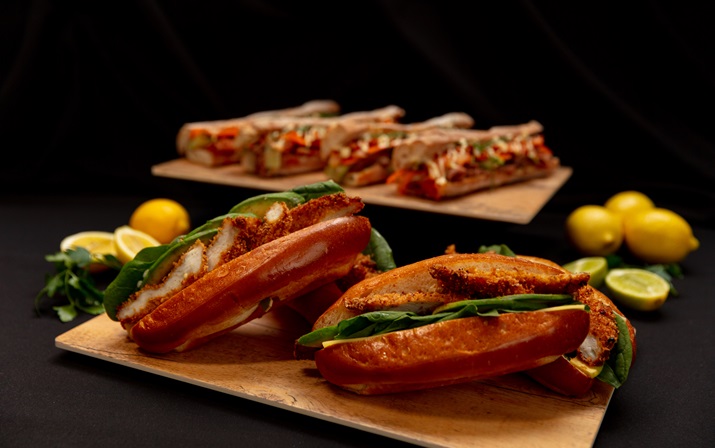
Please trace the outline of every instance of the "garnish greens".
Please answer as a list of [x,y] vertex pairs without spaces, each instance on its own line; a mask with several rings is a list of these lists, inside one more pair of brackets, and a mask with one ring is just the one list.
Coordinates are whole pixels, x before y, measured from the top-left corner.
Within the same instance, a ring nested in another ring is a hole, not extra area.
[[45,256],[46,261],[54,263],[56,273],[46,275],[45,285],[35,298],[35,311],[40,314],[40,304],[45,296],[51,298],[58,296],[65,296],[67,304],[58,305],[53,307],[62,322],[68,322],[76,318],[80,311],[94,315],[100,314],[104,312],[103,304],[104,292],[101,288],[97,286],[88,268],[90,264],[103,264],[114,270],[121,270],[121,264],[117,258],[108,254],[98,257],[94,257],[85,249],[80,247],[75,249],[70,249]]
[[324,341],[359,338],[378,335],[396,331],[405,330],[449,320],[468,317],[483,316],[497,316],[503,313],[533,311],[556,306],[571,305],[583,305],[574,301],[571,295],[565,294],[518,294],[494,298],[466,300],[448,304],[438,308],[431,314],[423,315],[408,311],[378,311],[370,312],[344,320],[333,326],[322,328],[307,334],[298,339],[297,344],[309,347],[320,347]]

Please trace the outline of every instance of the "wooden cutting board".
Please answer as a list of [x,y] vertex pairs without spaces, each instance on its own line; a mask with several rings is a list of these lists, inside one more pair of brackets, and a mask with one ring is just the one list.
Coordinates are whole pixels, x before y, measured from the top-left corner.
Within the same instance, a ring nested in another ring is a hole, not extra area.
[[[556,172],[547,177],[475,192],[461,197],[437,201],[399,195],[393,185],[382,184],[356,188],[345,188],[349,194],[361,197],[365,203],[437,213],[521,224],[528,224],[533,218],[572,174],[571,167],[560,167]],[[244,172],[240,164],[229,165],[217,167],[207,167],[190,162],[186,159],[180,158],[152,166],[152,174],[156,176],[272,191],[283,191],[299,186],[327,180],[322,171],[274,178],[264,178]]]
[[217,391],[425,447],[469,447],[477,445],[495,447],[589,447],[593,445],[614,389],[599,382],[587,396],[576,399],[567,398],[548,391],[524,375],[516,374],[489,380],[417,392],[380,396],[359,396],[332,386],[321,377],[312,361],[292,359],[293,340],[309,330],[306,322],[289,308],[275,311],[201,347],[185,353],[153,355],[142,352],[129,340],[121,326],[104,315],[96,317],[57,337],[55,343],[58,348],[86,355]]

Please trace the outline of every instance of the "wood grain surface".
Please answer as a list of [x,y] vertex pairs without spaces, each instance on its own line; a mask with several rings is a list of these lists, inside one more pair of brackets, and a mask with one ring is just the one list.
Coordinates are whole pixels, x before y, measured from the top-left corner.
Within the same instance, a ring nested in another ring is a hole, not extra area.
[[[444,214],[520,224],[528,224],[573,173],[571,167],[560,167],[555,173],[547,177],[479,191],[460,197],[437,201],[399,195],[393,185],[382,184],[357,188],[346,188],[347,193],[361,197],[365,203]],[[217,167],[205,167],[180,158],[152,166],[152,174],[156,176],[272,191],[283,191],[299,186],[327,180],[322,172],[317,172],[273,178],[264,178],[251,174],[245,173],[240,164]]]
[[426,447],[589,447],[593,445],[613,392],[611,387],[599,382],[587,396],[576,399],[567,398],[548,391],[524,375],[516,374],[493,379],[417,392],[379,396],[359,396],[332,386],[321,377],[311,360],[294,360],[292,353],[294,340],[309,330],[307,322],[287,307],[275,311],[201,347],[188,352],[157,355],[144,353],[130,341],[121,326],[104,315],[98,316],[57,337],[55,343],[58,348],[82,354],[283,409]]

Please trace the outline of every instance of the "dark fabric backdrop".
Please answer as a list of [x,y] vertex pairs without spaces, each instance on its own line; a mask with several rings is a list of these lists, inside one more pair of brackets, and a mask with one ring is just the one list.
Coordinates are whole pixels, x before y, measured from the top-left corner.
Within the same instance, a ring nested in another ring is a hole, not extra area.
[[396,104],[406,109],[408,122],[458,110],[472,114],[478,128],[537,120],[544,125],[547,144],[575,172],[563,191],[585,200],[597,193],[599,198],[630,187],[653,194],[661,204],[683,206],[693,221],[713,223],[714,198],[715,139],[712,132],[715,98],[715,28],[711,26],[713,8],[703,1],[687,7],[683,2],[490,2],[377,0],[297,2],[269,0],[133,1],[115,2],[35,0],[3,3],[0,43],[0,138],[6,162],[0,165],[0,187],[3,191],[93,189],[142,189],[151,186],[150,165],[176,157],[174,138],[182,123],[240,116],[260,110],[292,106],[311,99],[332,98],[347,112]]

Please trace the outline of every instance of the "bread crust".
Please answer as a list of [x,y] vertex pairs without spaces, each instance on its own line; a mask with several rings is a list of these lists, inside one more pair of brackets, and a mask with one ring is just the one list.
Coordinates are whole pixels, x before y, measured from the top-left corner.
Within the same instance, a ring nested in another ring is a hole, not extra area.
[[273,306],[292,299],[333,281],[347,274],[356,258],[367,245],[370,239],[371,225],[367,218],[359,216],[347,216],[333,219],[309,226],[267,243],[245,254],[219,266],[166,301],[131,328],[130,337],[144,350],[157,353],[186,350],[202,344],[264,314]]
[[315,361],[319,371],[329,382],[357,393],[371,395],[415,390],[494,377],[544,365],[577,348],[588,331],[589,317],[587,312],[579,309],[567,309],[558,311],[544,311],[504,314],[497,317],[475,317],[452,320],[349,342],[333,344],[315,353]]

